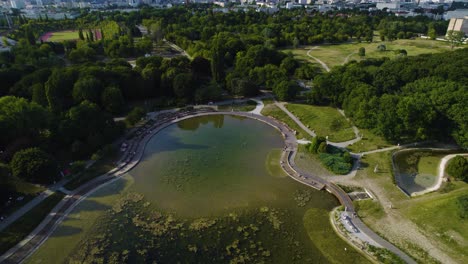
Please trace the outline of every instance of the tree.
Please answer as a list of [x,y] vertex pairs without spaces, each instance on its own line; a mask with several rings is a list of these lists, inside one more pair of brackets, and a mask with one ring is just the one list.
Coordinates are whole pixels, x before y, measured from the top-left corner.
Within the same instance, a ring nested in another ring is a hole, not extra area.
[[317,153],[327,153],[328,151],[328,144],[325,142],[321,142],[317,149]]
[[45,84],[45,88],[47,99],[49,106],[50,110],[54,112],[59,112],[69,107],[72,103],[73,99],[72,95],[73,85],[76,79],[77,74],[75,70],[66,68],[67,69],[55,69],[52,73],[48,80]]
[[427,34],[428,35],[430,39],[435,40],[437,36],[437,35],[436,31],[434,27],[429,27]]
[[174,93],[178,98],[183,99],[191,100],[193,94],[193,90],[192,75],[188,73],[181,73],[174,77],[173,84]]
[[225,53],[224,48],[224,44],[222,40],[220,35],[219,35],[214,38],[211,51],[211,69],[212,75],[214,79],[217,83],[221,83],[223,82],[225,77],[224,64],[224,57]]
[[231,80],[231,91],[234,95],[247,96],[252,96],[257,94],[258,92],[258,86],[256,86],[254,82],[253,82],[248,79],[239,78],[235,78]]
[[0,99],[0,145],[7,145],[18,138],[37,138],[41,132],[48,127],[50,117],[48,112],[42,107],[34,102],[30,103],[26,99],[10,96],[5,96]]
[[381,52],[386,51],[386,45],[382,44],[381,44],[379,46],[378,44],[377,50]]
[[296,48],[300,45],[300,42],[298,38],[296,37],[294,37],[293,42],[293,47]]
[[299,65],[297,61],[291,56],[289,56],[282,60],[282,61],[280,65],[280,69],[284,70],[288,75],[292,75],[298,67]]
[[284,101],[294,99],[299,89],[298,85],[293,81],[289,81],[285,80],[280,82],[273,86],[273,90],[274,94],[278,97],[279,100]]
[[10,163],[10,167],[12,171],[13,176],[29,181],[37,183],[51,183],[58,179],[58,169],[57,164],[53,158],[50,155],[38,148],[30,148],[22,150],[15,153]]
[[44,86],[40,83],[35,83],[37,84],[32,85],[32,101],[44,107],[47,107],[48,104]]
[[463,219],[467,219],[468,217],[468,195],[463,195],[459,197],[458,197],[456,202],[458,209],[459,216]]
[[99,102],[100,94],[101,94],[102,86],[101,82],[92,76],[84,76],[86,77],[81,77],[74,85],[72,95],[73,93],[73,98],[76,103],[79,103],[86,100],[96,103]]
[[317,136],[313,138],[310,145],[308,147],[309,152],[313,153],[317,153],[318,149],[321,144],[321,143],[325,142],[326,144],[326,140],[325,137]]
[[80,28],[78,32],[79,38],[80,40],[84,41],[85,40],[82,29]]
[[464,34],[462,31],[458,31],[451,30],[447,31],[446,39],[448,40],[451,46],[451,50],[452,49],[456,46],[458,46],[462,44],[464,36]]
[[135,107],[126,117],[126,121],[128,124],[133,126],[135,124],[142,119],[145,115],[146,114],[143,108],[139,107]]
[[108,86],[110,87],[106,87],[102,93],[101,99],[103,107],[108,111],[113,114],[117,114],[121,112],[123,110],[124,104],[124,100],[121,92],[120,89],[114,86]]
[[465,157],[458,155],[456,157],[452,158],[447,166],[447,171],[449,175],[459,180],[463,181],[468,182],[468,159]]
[[8,165],[3,163],[0,163],[0,201],[2,202],[6,200],[10,195],[11,192],[13,192],[13,186],[11,186],[10,181],[10,170]]
[[218,100],[219,99],[221,98],[222,91],[219,85],[215,83],[210,83],[210,84],[202,86],[195,91],[195,97],[194,95],[195,102],[200,103]]
[[358,55],[362,57],[366,56],[365,55],[366,50],[364,49],[366,48],[362,47],[360,49],[359,47]]

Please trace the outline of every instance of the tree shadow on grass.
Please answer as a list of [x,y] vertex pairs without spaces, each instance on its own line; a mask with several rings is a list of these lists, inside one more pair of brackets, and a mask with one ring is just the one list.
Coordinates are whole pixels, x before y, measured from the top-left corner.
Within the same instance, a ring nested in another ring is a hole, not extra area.
[[65,237],[74,235],[79,233],[83,230],[80,228],[66,225],[62,225],[50,236],[53,237]]

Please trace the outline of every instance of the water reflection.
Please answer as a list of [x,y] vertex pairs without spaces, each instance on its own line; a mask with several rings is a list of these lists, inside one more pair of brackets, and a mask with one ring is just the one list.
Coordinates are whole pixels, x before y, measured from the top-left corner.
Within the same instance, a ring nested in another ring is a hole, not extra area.
[[211,123],[212,123],[213,127],[216,128],[222,128],[224,124],[224,115],[207,115],[209,116],[205,116],[201,119],[197,118],[191,118],[183,120],[177,123],[177,125],[180,129],[184,130],[193,131],[197,130],[200,126],[201,125],[205,125]]

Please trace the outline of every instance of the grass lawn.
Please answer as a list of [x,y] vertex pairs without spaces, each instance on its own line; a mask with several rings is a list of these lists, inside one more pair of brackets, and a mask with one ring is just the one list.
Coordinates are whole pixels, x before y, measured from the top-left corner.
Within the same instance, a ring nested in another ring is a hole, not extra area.
[[423,174],[428,174],[436,176],[438,175],[438,169],[441,158],[445,155],[436,155],[434,156],[428,156],[422,157],[419,159],[418,166],[418,173]]
[[53,32],[52,36],[48,39],[48,41],[55,42],[60,42],[70,40],[75,40],[79,39],[78,31],[72,31],[71,30],[67,31]]
[[459,218],[458,210],[456,202],[457,198],[468,193],[468,184],[461,182],[455,182],[453,185],[454,190],[447,193],[435,192],[411,200],[411,202],[406,202],[404,208],[402,205],[401,209],[404,215],[420,227],[426,235],[431,237],[444,245],[443,249],[453,258],[459,263],[468,263],[468,256],[467,252],[468,242],[468,220]]
[[314,174],[322,177],[331,176],[333,175],[333,173],[327,170],[322,164],[317,155],[315,155],[307,151],[304,145],[299,145],[298,148],[298,152],[296,156],[295,161],[296,165],[303,170],[306,171],[314,173]]
[[[394,58],[397,56],[394,52],[395,50],[404,49],[408,52],[408,56],[414,56],[426,53],[436,53],[450,50],[450,47],[448,43],[434,40],[418,39],[411,40],[405,39],[399,39],[401,40],[389,41],[375,41],[371,43],[364,42],[360,43],[348,43],[332,45],[321,45],[311,51],[310,54],[324,62],[329,67],[341,65],[345,63],[346,61],[357,60],[357,61],[368,58],[378,58],[385,57]],[[297,59],[305,61],[313,61],[314,60],[307,56],[307,51],[313,47],[311,46],[306,46],[295,49],[286,49],[282,52],[291,52]],[[360,47],[366,48],[366,56],[360,57],[357,53]],[[383,52],[379,52],[376,47],[381,44],[386,45],[387,51]]]
[[[0,207],[0,215],[4,216],[4,217],[15,211],[34,198],[43,191],[46,189],[43,186],[32,184],[19,179],[15,179],[10,182],[11,186],[14,186],[16,194],[12,195],[12,203],[8,205],[2,203]],[[15,200],[22,195],[23,199],[20,201]]]
[[293,57],[303,63],[311,63],[316,65],[321,69],[323,69],[320,64],[313,59],[308,56],[307,53],[310,47],[300,47],[295,49],[293,48],[283,49],[279,50],[287,54],[289,53],[293,54]]
[[231,111],[231,110],[244,112],[248,112],[254,110],[256,107],[256,102],[250,100],[246,102],[248,103],[238,104],[233,104],[219,105],[218,108],[219,111]]
[[393,146],[393,145],[386,141],[384,138],[374,134],[374,133],[367,129],[363,129],[359,128],[359,131],[362,137],[362,139],[354,144],[347,147],[348,151],[359,153],[357,152],[362,152],[380,149]]
[[69,190],[73,190],[81,185],[86,182],[106,173],[114,168],[115,166],[114,162],[117,160],[119,154],[117,150],[115,153],[109,156],[103,158],[97,161],[90,167],[80,174],[72,178],[64,187]]
[[[306,211],[306,212],[303,218],[305,228],[312,241],[318,241],[313,244],[329,259],[346,259],[347,263],[371,263],[367,259],[339,237],[331,234],[335,232],[332,227],[329,220],[329,211],[322,209],[314,208]],[[324,228],[317,228],[318,222]]]
[[344,117],[335,109],[331,107],[317,106],[298,104],[287,104],[286,108],[299,118],[304,125],[308,126],[311,130],[315,131],[318,136],[328,136],[328,139],[333,142],[341,142],[353,139],[355,135],[349,121]]
[[62,193],[54,193],[39,204],[5,229],[0,232],[0,252],[4,253],[23,239],[31,232],[33,231],[55,206],[64,196]]
[[263,108],[261,113],[266,116],[270,116],[285,123],[292,129],[296,130],[297,132],[296,137],[299,139],[305,138],[306,139],[311,139],[312,137],[303,130],[291,119],[289,117],[286,113],[273,104],[268,104]]
[[[65,219],[45,242],[31,257],[26,260],[26,263],[49,263],[51,259],[56,263],[63,263],[68,256],[72,253],[81,241],[89,236],[93,226],[98,218],[105,213],[107,208],[111,208],[120,195],[127,190],[127,188],[133,184],[133,179],[129,175],[124,177],[99,190],[78,205],[69,216]],[[62,250],[55,250],[58,248]]]

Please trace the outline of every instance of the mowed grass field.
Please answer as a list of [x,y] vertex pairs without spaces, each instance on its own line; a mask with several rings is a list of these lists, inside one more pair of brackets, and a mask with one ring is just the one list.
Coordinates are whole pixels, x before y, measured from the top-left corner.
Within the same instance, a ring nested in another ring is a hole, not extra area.
[[[341,65],[352,60],[358,61],[369,58],[378,58],[385,57],[394,58],[398,55],[394,53],[397,50],[403,49],[407,51],[408,56],[414,56],[429,53],[437,53],[450,50],[451,49],[448,43],[440,41],[421,39],[416,39],[412,40],[406,39],[399,39],[401,40],[387,41],[375,41],[372,43],[363,42],[359,43],[348,43],[332,45],[302,46],[296,49],[283,49],[282,51],[286,53],[291,52],[295,57],[297,59],[310,62],[318,65],[319,64],[307,55],[307,52],[311,49],[310,55],[311,55],[322,61],[330,67]],[[362,57],[358,56],[358,50],[362,47],[366,48],[366,56]],[[386,51],[382,52],[378,51],[377,47],[382,44],[386,45]]]
[[307,126],[319,136],[328,136],[328,139],[333,142],[341,142],[354,139],[355,135],[350,122],[335,109],[331,107],[317,106],[298,104],[287,104],[286,108],[299,118],[303,124]]
[[52,36],[46,41],[56,42],[59,42],[71,40],[75,40],[79,39],[78,31],[66,30],[68,31],[52,32]]

